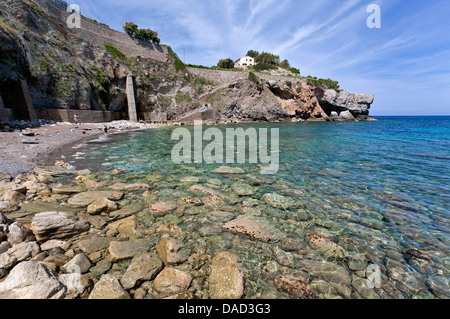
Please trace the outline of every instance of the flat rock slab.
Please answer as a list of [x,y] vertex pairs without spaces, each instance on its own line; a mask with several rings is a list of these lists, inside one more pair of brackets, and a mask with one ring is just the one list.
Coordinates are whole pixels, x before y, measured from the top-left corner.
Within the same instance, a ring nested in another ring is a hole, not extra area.
[[35,201],[31,202],[25,202],[20,204],[20,210],[24,212],[37,213],[47,212],[54,211],[62,212],[75,213],[79,211],[79,209],[62,205],[58,203],[54,203],[38,201]]
[[273,224],[263,217],[256,216],[252,213],[247,213],[236,218],[227,223],[222,226],[223,230],[231,232],[245,235],[257,240],[268,243],[271,242],[278,242],[284,239],[285,235],[274,226]]
[[55,166],[47,166],[43,167],[37,167],[32,171],[37,175],[47,175],[56,177],[60,176],[69,175],[76,175],[77,171],[76,170],[72,170],[61,167]]
[[116,201],[122,199],[123,195],[123,192],[117,191],[90,191],[86,192],[80,193],[69,199],[68,204],[72,207],[84,208],[88,206],[97,200],[102,198],[106,198],[110,200]]
[[112,212],[111,212],[108,214],[110,218],[125,218],[130,216],[136,214],[142,210],[144,208],[140,205],[133,205],[131,206],[127,206],[119,210]]
[[104,237],[96,237],[98,238],[93,238],[80,241],[78,244],[81,250],[87,254],[91,254],[95,252],[103,250],[107,248],[113,239],[112,238]]
[[106,258],[109,262],[115,262],[123,260],[132,258],[136,255],[144,253],[148,251],[151,247],[151,243],[148,240],[142,239],[141,240],[131,241],[124,242],[112,241],[107,249]]
[[55,194],[69,195],[81,193],[85,191],[83,188],[74,186],[63,186],[61,187],[53,188],[52,191]]
[[87,222],[75,214],[63,212],[46,212],[42,213],[36,214],[32,220],[31,229],[39,242],[44,242],[51,239],[65,239],[89,230],[90,226]]

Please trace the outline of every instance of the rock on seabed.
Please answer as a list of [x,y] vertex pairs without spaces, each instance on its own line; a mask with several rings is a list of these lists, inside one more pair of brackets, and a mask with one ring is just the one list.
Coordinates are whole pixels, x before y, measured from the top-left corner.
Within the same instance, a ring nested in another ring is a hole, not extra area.
[[212,261],[209,279],[209,287],[210,297],[213,299],[239,299],[243,297],[244,291],[244,278],[241,266],[241,262],[238,257],[228,252],[225,251],[218,254]]

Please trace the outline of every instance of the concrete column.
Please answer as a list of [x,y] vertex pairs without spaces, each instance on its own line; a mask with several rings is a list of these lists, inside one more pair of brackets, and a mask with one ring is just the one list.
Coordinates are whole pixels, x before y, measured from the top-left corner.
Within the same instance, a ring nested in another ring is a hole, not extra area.
[[7,115],[5,107],[3,101],[2,97],[0,95],[0,124],[5,123],[8,121],[8,115]]
[[128,112],[129,120],[137,122],[138,121],[136,105],[134,89],[134,85],[132,76],[128,75],[127,77],[126,84],[126,91],[128,103]]
[[36,123],[37,119],[36,112],[35,112],[31,97],[29,90],[28,85],[26,80],[21,80],[20,82],[23,96],[26,106],[28,113],[29,120]]

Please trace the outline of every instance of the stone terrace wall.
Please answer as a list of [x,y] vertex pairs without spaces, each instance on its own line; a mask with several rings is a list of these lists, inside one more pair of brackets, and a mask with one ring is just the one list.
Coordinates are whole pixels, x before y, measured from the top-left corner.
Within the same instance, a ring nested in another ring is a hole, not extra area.
[[[139,56],[151,58],[162,61],[166,61],[168,51],[166,47],[131,38],[126,34],[117,31],[101,25],[81,16],[81,28],[69,29],[68,30],[78,37],[94,45],[104,48],[105,45],[110,45],[115,47],[127,56],[132,57]],[[61,24],[67,27],[67,20],[70,15],[72,15],[48,0],[33,0],[37,3],[44,9],[58,19],[59,19]]]
[[[198,68],[188,67],[188,71],[192,74],[201,76],[211,80],[215,82],[219,85],[223,85],[237,81],[241,79],[247,79],[249,75],[249,72],[240,71],[227,71],[204,69]],[[301,80],[301,78],[295,78],[263,74],[255,72],[256,75],[261,79],[268,81],[276,81],[279,83],[284,83],[287,81],[294,83]]]

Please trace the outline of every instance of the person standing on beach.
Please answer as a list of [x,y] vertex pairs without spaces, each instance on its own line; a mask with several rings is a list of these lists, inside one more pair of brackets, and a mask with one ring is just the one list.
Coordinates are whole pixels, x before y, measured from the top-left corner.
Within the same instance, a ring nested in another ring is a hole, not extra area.
[[79,115],[80,114],[75,114],[74,117],[75,124],[78,125],[80,124]]
[[108,132],[108,127],[106,126],[104,126],[103,131],[105,135],[106,136]]

